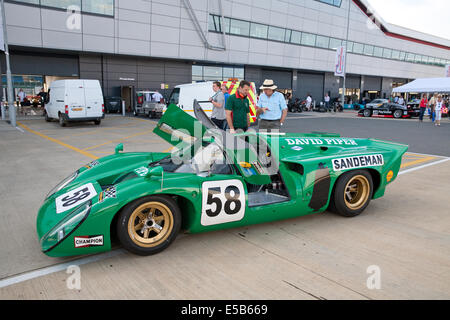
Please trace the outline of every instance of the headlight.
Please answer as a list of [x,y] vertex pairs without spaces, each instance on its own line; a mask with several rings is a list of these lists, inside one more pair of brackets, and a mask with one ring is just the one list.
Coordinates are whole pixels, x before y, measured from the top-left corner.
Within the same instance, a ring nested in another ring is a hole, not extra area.
[[73,173],[73,174],[66,178],[62,181],[56,186],[47,194],[46,199],[53,195],[55,193],[62,189],[73,181],[75,180],[78,175],[78,169],[77,171]]
[[64,240],[74,232],[88,216],[91,208],[91,201],[88,202],[78,207],[69,214],[60,222],[53,228],[41,238],[41,247],[44,252],[50,251],[52,249],[57,245]]

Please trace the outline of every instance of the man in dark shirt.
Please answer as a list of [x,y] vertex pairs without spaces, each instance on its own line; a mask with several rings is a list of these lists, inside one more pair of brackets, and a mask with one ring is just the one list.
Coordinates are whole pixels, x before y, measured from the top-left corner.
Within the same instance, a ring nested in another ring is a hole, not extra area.
[[226,117],[228,125],[230,129],[230,133],[236,133],[236,130],[240,129],[246,131],[250,125],[250,118],[249,111],[250,113],[249,101],[247,97],[250,89],[250,83],[244,80],[240,82],[238,89],[235,94],[231,95],[227,100],[226,107]]

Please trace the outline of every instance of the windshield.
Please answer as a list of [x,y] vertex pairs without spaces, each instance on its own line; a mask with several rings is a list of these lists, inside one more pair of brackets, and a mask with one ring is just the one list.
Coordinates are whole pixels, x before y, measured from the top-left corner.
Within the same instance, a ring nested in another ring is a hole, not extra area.
[[205,146],[195,148],[196,143],[185,148],[175,151],[169,156],[157,162],[151,163],[149,167],[161,165],[165,172],[186,173],[195,173],[197,174],[211,171],[212,167],[217,167],[223,165],[227,166],[224,154],[221,148],[215,143],[211,143]]
[[179,101],[180,88],[174,88],[169,99],[169,104],[173,104],[178,105]]

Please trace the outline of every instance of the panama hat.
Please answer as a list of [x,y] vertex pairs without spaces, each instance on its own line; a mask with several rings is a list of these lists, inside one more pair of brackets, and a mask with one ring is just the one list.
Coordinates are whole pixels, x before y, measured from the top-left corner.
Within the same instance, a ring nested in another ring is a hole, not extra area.
[[261,90],[265,89],[269,89],[273,90],[277,89],[277,86],[275,85],[273,80],[269,79],[265,79],[264,83],[263,84],[260,88]]

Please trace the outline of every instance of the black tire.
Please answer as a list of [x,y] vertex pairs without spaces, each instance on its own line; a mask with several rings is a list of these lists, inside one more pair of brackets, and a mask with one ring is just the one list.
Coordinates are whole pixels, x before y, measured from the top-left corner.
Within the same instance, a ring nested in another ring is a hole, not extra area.
[[101,120],[95,120],[94,123],[96,125],[100,125],[101,124]]
[[[330,203],[329,210],[346,217],[353,217],[358,215],[365,210],[367,206],[368,206],[373,195],[373,181],[370,173],[366,170],[354,170],[345,173],[340,176],[335,186]],[[356,191],[351,191],[356,185]],[[354,198],[352,195],[353,192]]]
[[59,116],[59,123],[61,127],[65,127],[67,124],[64,118],[60,113]]
[[[172,198],[162,195],[144,197],[134,201],[126,206],[121,212],[117,221],[117,233],[119,240],[125,249],[131,252],[142,256],[155,254],[167,248],[174,240],[178,234],[181,227],[181,221],[182,219],[181,212],[177,204]],[[153,207],[153,214],[150,213]],[[135,229],[141,226],[141,229]],[[142,220],[144,216],[146,220]],[[156,230],[160,230],[159,234]]]
[[49,118],[47,112],[44,112],[44,118],[46,122],[51,122],[51,118]]
[[372,113],[370,109],[364,109],[363,114],[364,117],[371,117]]
[[393,114],[394,118],[398,119],[402,117],[403,113],[403,111],[401,110],[395,110]]

